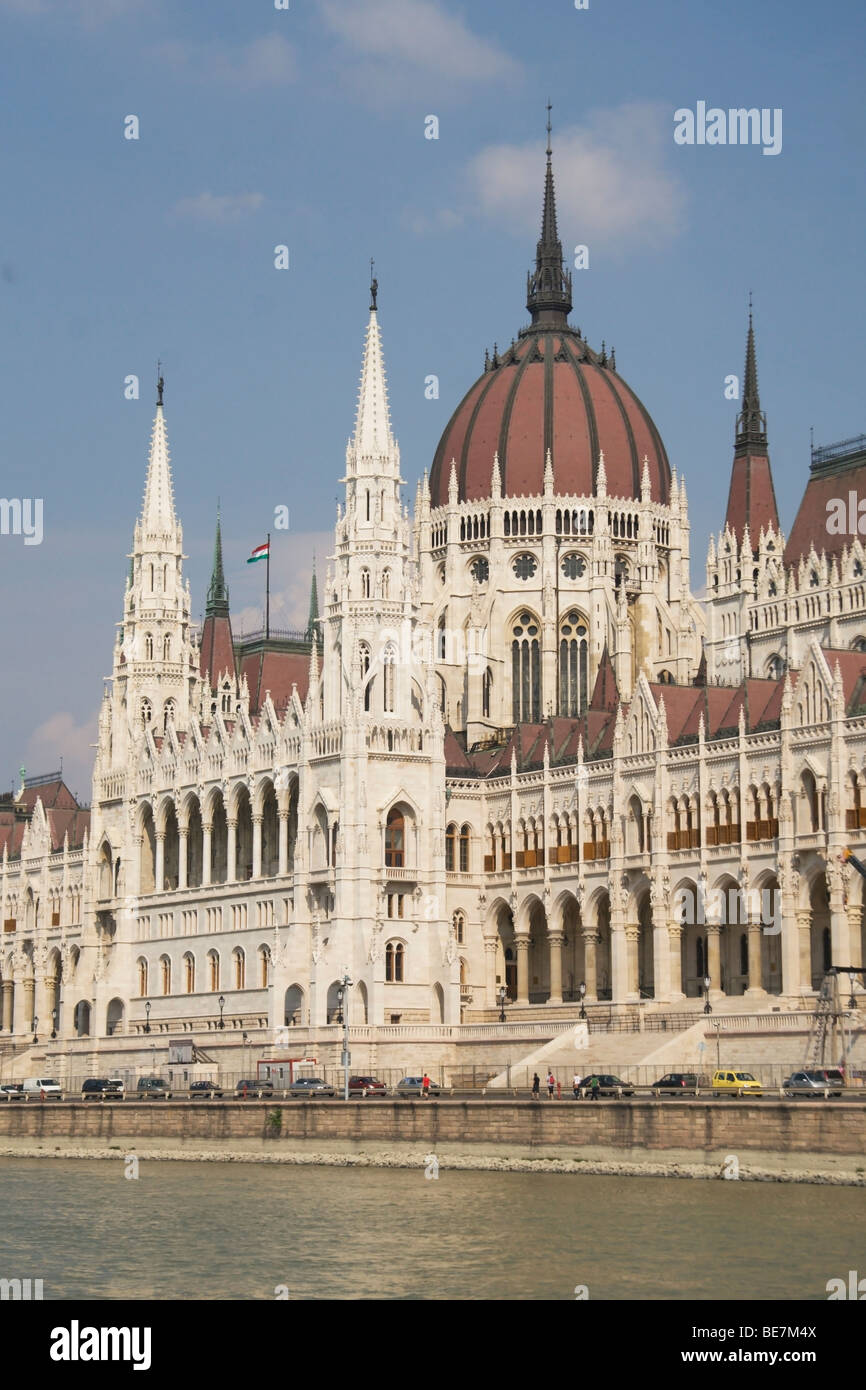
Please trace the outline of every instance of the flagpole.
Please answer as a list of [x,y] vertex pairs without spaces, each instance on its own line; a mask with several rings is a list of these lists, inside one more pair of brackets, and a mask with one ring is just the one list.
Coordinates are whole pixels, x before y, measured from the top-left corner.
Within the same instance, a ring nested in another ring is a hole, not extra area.
[[266,568],[266,604],[265,627],[265,639],[269,640],[269,580],[270,558],[270,533],[267,533],[267,539]]

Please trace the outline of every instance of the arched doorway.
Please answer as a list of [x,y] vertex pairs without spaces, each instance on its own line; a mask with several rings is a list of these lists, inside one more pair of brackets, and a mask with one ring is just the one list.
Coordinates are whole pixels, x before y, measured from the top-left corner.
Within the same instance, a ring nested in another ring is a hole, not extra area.
[[824,976],[832,962],[830,910],[826,878],[824,872],[817,872],[810,886],[810,904],[811,912],[810,935],[811,983],[813,990],[819,990]]
[[80,1001],[76,1006],[74,1017],[74,1026],[76,1035],[80,1037],[90,1036],[91,1026],[91,1007],[89,1002],[85,1001]]
[[304,1024],[306,1018],[305,1001],[305,994],[303,988],[297,984],[293,984],[286,991],[284,1003],[284,1022],[286,1026],[299,1026]]
[[124,1005],[122,999],[114,998],[108,1003],[106,1019],[106,1034],[110,1037],[123,1033],[124,1011]]
[[444,992],[440,983],[436,982],[433,986],[432,993],[431,1022],[440,1024],[444,1024],[445,1020],[445,1003]]

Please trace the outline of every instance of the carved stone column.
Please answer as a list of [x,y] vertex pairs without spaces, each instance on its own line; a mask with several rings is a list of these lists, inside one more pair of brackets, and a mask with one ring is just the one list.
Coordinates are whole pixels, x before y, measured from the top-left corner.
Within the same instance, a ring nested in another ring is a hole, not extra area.
[[[640,928],[634,924],[628,924],[624,931],[627,972],[626,998],[631,1001],[639,1000],[640,996],[639,985],[639,950]],[[614,969],[614,976],[616,979],[616,973]]]
[[682,946],[683,924],[679,921],[671,921],[668,926],[669,969],[670,975],[670,992],[669,996],[672,1002],[684,999],[682,971]]
[[12,979],[4,979],[2,982],[2,1032],[11,1033],[13,1022],[13,991],[14,987]]
[[188,825],[178,827],[178,889],[185,889],[188,885]]
[[517,998],[515,1002],[520,1005],[529,1005],[529,960],[530,938],[529,933],[515,933],[514,940],[517,965]]
[[288,827],[289,813],[288,808],[278,808],[278,851],[279,859],[278,870],[280,877],[288,874]]
[[212,833],[212,820],[202,822],[202,872],[201,881],[203,888],[211,885]]
[[165,889],[165,873],[164,869],[165,859],[165,830],[155,830],[155,859],[154,882],[154,891],[161,894]]
[[237,881],[237,817],[227,818],[227,849],[226,882],[229,883]]
[[263,814],[254,812],[252,816],[253,838],[253,853],[252,874],[253,880],[262,877],[262,830]]
[[486,1007],[491,1008],[498,1007],[496,976],[496,961],[498,942],[498,937],[484,937],[485,969],[485,987]]
[[721,995],[721,926],[717,924],[707,924],[707,973],[710,979],[710,995]]
[[746,992],[749,997],[764,996],[766,992],[762,985],[762,925],[760,921],[750,921],[748,925],[748,987]]
[[586,1001],[597,1001],[597,949],[600,942],[600,934],[590,927],[584,927],[582,931],[584,946],[584,982],[586,986]]
[[811,936],[811,907],[802,907],[797,910],[796,917],[799,942],[800,980],[800,989],[807,991],[812,989]]
[[550,994],[547,1002],[553,1004],[562,1003],[562,952],[564,936],[562,932],[553,931],[548,933],[548,939],[550,958]]

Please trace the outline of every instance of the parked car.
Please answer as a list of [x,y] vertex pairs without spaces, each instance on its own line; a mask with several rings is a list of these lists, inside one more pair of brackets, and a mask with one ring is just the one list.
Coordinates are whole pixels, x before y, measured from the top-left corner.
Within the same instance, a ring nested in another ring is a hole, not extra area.
[[348,1089],[349,1097],[383,1097],[387,1095],[387,1089],[386,1085],[374,1077],[370,1076],[349,1077]]
[[697,1073],[669,1073],[652,1084],[651,1089],[655,1094],[671,1094],[696,1092],[701,1082],[706,1086],[706,1077],[701,1078]]
[[289,1096],[294,1098],[324,1096],[332,1098],[336,1095],[335,1089],[321,1078],[309,1077],[295,1078],[288,1090]]
[[122,1079],[112,1078],[88,1078],[82,1083],[81,1100],[96,1099],[123,1099],[125,1087]]
[[245,1079],[238,1082],[235,1088],[235,1096],[240,1099],[253,1098],[269,1098],[273,1096],[273,1084],[269,1081],[261,1081],[257,1079]]
[[[414,1096],[421,1097],[423,1076],[406,1076],[397,1083],[396,1092],[398,1096],[406,1098]],[[431,1080],[427,1093],[432,1097],[439,1097],[441,1093],[440,1086]]]
[[161,1078],[151,1077],[142,1077],[137,1081],[136,1093],[139,1099],[157,1099],[161,1098],[167,1100],[171,1098],[171,1092],[167,1084]]
[[198,1080],[191,1083],[189,1087],[190,1097],[192,1099],[201,1097],[210,1099],[223,1097],[224,1093],[213,1081],[203,1080]]
[[762,1085],[751,1072],[740,1070],[719,1070],[713,1073],[712,1082],[712,1096],[741,1096],[747,1094],[762,1094]]
[[8,1083],[0,1086],[0,1100],[10,1101],[25,1098],[23,1089],[20,1083]]
[[[844,1088],[844,1082],[832,1081],[828,1079],[829,1072],[823,1070],[803,1070],[794,1073],[782,1083],[782,1090],[788,1095],[795,1098],[799,1096],[810,1096],[841,1095]],[[835,1072],[836,1077],[841,1077],[841,1073]]]
[[56,1079],[46,1078],[26,1078],[23,1083],[23,1091],[25,1099],[38,1098],[44,1099],[51,1098],[62,1099],[62,1090]]
[[593,1078],[597,1077],[599,1084],[597,1089],[600,1095],[617,1096],[634,1096],[634,1086],[612,1074],[605,1074],[591,1073],[582,1079],[581,1090],[584,1095],[591,1095]]
[[841,1069],[835,1068],[818,1068],[829,1086],[844,1089],[846,1085],[845,1073]]

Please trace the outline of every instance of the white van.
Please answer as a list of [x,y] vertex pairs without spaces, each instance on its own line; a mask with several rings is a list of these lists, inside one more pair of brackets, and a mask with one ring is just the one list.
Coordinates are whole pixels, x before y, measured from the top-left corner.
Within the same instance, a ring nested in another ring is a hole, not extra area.
[[61,1088],[56,1079],[44,1078],[29,1078],[24,1080],[22,1089],[26,1100],[33,1098],[46,1099],[50,1097],[60,1099],[62,1094]]

